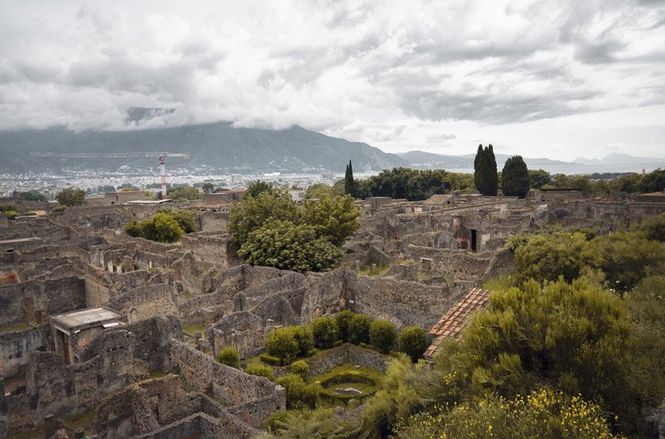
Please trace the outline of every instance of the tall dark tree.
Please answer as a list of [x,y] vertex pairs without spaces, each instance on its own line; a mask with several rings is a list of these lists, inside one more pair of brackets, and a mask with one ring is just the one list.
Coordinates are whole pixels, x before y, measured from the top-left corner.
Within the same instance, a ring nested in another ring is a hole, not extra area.
[[478,191],[483,195],[488,196],[496,196],[498,189],[498,178],[497,167],[492,145],[484,148],[480,144],[478,150],[474,163],[475,170],[474,175],[474,182]]
[[484,151],[481,143],[480,145],[479,143],[477,153],[474,160],[474,182],[476,190],[480,190],[481,184],[481,171],[482,165],[484,158]]
[[530,180],[527,166],[522,157],[518,155],[508,158],[502,171],[503,180],[502,183],[502,188],[504,195],[511,196],[516,196],[523,198],[529,190],[530,186]]
[[350,159],[346,169],[344,183],[345,194],[348,194],[355,197],[355,184],[353,175],[352,163]]

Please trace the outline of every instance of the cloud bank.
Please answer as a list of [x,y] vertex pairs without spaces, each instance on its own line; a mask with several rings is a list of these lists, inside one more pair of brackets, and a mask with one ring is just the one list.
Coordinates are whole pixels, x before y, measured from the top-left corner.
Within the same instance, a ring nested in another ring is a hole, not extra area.
[[[0,129],[65,125],[73,129],[122,129],[228,120],[242,126],[284,128],[294,124],[393,150],[423,149],[447,153],[465,152],[476,143],[490,141],[510,152],[557,157],[576,155],[598,156],[617,149],[617,144],[633,153],[664,156],[665,106],[665,1],[650,0],[573,0],[541,1],[521,0],[375,1],[333,0],[194,1],[90,2],[62,0],[57,2],[0,0]],[[128,118],[128,108],[157,109],[144,119]]]

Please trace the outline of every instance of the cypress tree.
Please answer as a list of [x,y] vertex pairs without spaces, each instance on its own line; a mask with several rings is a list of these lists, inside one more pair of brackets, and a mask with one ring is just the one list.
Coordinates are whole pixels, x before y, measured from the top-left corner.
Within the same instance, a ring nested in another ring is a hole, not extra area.
[[484,157],[484,151],[481,143],[478,147],[477,153],[474,160],[474,183],[476,190],[480,191],[482,176],[481,178],[482,170],[482,165]]
[[518,196],[522,198],[528,193],[530,186],[530,180],[528,170],[526,164],[521,156],[514,156],[507,159],[502,172],[503,177],[502,188],[504,195],[511,196]]
[[350,159],[346,167],[345,178],[344,183],[345,193],[355,197],[355,185],[353,177],[352,163]]
[[484,195],[496,196],[498,191],[498,176],[497,165],[492,145],[490,143],[485,154],[487,158],[486,162],[488,179],[487,188],[487,193]]

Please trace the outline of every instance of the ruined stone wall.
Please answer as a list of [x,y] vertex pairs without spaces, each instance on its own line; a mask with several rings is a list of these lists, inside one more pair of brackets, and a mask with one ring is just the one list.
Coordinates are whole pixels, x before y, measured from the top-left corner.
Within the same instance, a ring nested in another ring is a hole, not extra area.
[[11,377],[18,373],[19,368],[27,364],[28,358],[30,353],[39,349],[46,349],[50,343],[49,335],[50,333],[48,324],[36,328],[32,328],[3,333],[0,333],[0,376],[5,377]]
[[196,233],[183,236],[181,240],[182,248],[184,252],[189,251],[198,259],[220,265],[224,267],[228,266],[227,255],[228,234],[212,235],[208,235],[200,233]]
[[382,372],[386,371],[391,357],[372,350],[347,343],[342,345],[328,350],[306,360],[310,367],[307,376],[309,378],[320,375],[336,367],[346,364],[356,365],[365,368],[377,369]]
[[227,406],[237,406],[242,404],[267,399],[261,403],[262,411],[253,414],[252,419],[242,418],[251,425],[257,425],[274,411],[285,407],[285,390],[265,378],[247,374],[237,369],[219,363],[211,357],[196,350],[185,343],[175,340],[170,341],[170,358],[173,369],[181,375],[186,383],[198,391],[210,395],[216,400]]
[[201,226],[201,230],[204,232],[227,232],[228,228],[228,213],[226,212],[204,211],[199,214],[199,219]]
[[106,306],[123,315],[127,316],[129,322],[155,317],[162,315],[178,315],[177,302],[178,289],[173,285],[158,283],[151,283],[142,286],[126,290],[123,294],[119,294],[111,299]]
[[85,287],[83,279],[74,276],[40,281],[28,281],[4,286],[0,286],[0,307],[3,311],[0,315],[0,327],[11,326],[24,323],[31,324],[43,324],[47,322],[50,315],[71,311],[85,307]]

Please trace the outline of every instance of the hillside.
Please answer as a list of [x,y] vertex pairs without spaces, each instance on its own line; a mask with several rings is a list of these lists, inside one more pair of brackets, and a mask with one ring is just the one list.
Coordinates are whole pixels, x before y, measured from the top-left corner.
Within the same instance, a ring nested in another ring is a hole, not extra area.
[[285,130],[273,130],[249,128],[235,128],[227,122],[209,124],[127,131],[91,131],[75,132],[62,128],[54,128],[43,130],[25,130],[0,132],[0,153],[4,159],[0,162],[0,172],[17,172],[51,170],[66,168],[97,169],[114,169],[123,165],[154,167],[155,158],[126,159],[118,158],[80,158],[36,157],[35,153],[61,154],[66,153],[176,152],[190,152],[193,158],[187,162],[173,162],[175,166],[186,166],[190,168],[212,168],[235,172],[281,171],[286,172],[313,172],[321,170],[343,171],[346,163],[351,159],[357,172],[383,169],[388,167],[408,165],[405,160],[396,155],[385,153],[379,149],[365,144],[328,136],[296,126]]

